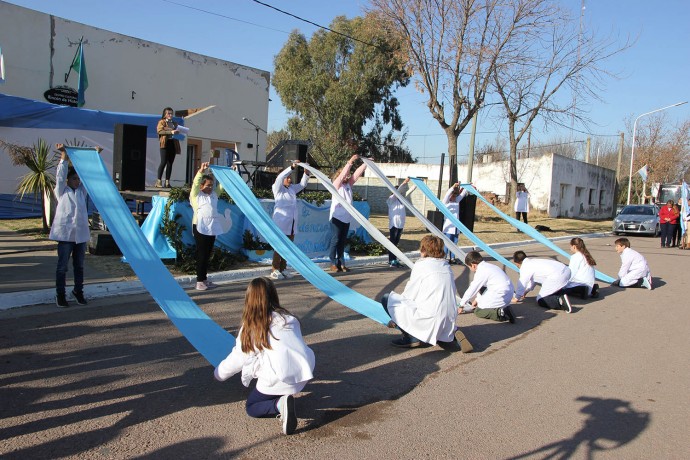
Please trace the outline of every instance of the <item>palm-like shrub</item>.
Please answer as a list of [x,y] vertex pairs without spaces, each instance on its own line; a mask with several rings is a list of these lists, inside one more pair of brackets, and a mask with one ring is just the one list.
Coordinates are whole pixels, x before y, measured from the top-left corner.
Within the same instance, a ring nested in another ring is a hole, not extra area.
[[20,178],[16,191],[21,201],[26,194],[32,195],[36,201],[41,201],[43,229],[46,233],[50,227],[47,219],[45,202],[46,198],[51,199],[55,185],[55,177],[53,172],[58,160],[56,153],[51,152],[50,146],[44,139],[38,139],[38,141],[30,147],[9,143],[0,139],[0,147],[7,152],[15,166],[25,165],[30,171]]

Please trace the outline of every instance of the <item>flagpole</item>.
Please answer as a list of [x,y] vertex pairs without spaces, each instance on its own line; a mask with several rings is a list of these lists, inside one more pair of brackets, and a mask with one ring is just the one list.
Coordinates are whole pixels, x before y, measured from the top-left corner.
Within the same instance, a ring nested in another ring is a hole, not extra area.
[[[82,36],[79,42],[79,45],[73,58],[72,64],[73,64],[81,48],[81,47],[83,40],[83,36]],[[67,83],[70,73],[71,75],[72,65],[70,65],[70,67],[68,71],[65,75],[65,77],[64,82]]]

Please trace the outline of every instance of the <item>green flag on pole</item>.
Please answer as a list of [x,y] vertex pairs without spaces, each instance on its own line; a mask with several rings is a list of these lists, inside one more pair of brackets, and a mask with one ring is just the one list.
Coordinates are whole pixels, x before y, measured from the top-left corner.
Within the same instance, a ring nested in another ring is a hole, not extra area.
[[84,95],[85,91],[88,87],[88,79],[86,71],[83,48],[83,43],[80,42],[79,47],[74,57],[71,67],[79,76],[77,92],[78,92],[78,107],[82,107],[85,103],[85,99]]

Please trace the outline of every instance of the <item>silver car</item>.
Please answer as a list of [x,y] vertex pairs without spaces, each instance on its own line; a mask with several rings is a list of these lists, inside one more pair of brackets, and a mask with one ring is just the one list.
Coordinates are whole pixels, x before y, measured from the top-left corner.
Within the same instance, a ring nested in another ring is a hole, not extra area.
[[613,221],[613,233],[616,235],[627,233],[640,234],[644,234],[657,237],[660,233],[659,210],[656,205],[628,205],[623,208]]

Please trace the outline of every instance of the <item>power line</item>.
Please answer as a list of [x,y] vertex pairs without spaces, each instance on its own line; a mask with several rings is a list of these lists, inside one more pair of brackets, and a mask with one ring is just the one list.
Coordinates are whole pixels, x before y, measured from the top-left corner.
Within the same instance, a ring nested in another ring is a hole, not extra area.
[[161,0],[161,1],[178,6],[211,15],[238,22],[254,26],[265,29],[283,33],[289,36],[290,32],[282,30],[269,27],[263,25],[240,19],[219,13],[187,5],[170,0]]
[[319,28],[323,29],[341,36],[361,43],[373,47],[378,48],[380,47],[376,45],[339,32],[309,20],[296,15],[273,6],[261,1],[257,0],[252,0],[256,3],[284,14]]

